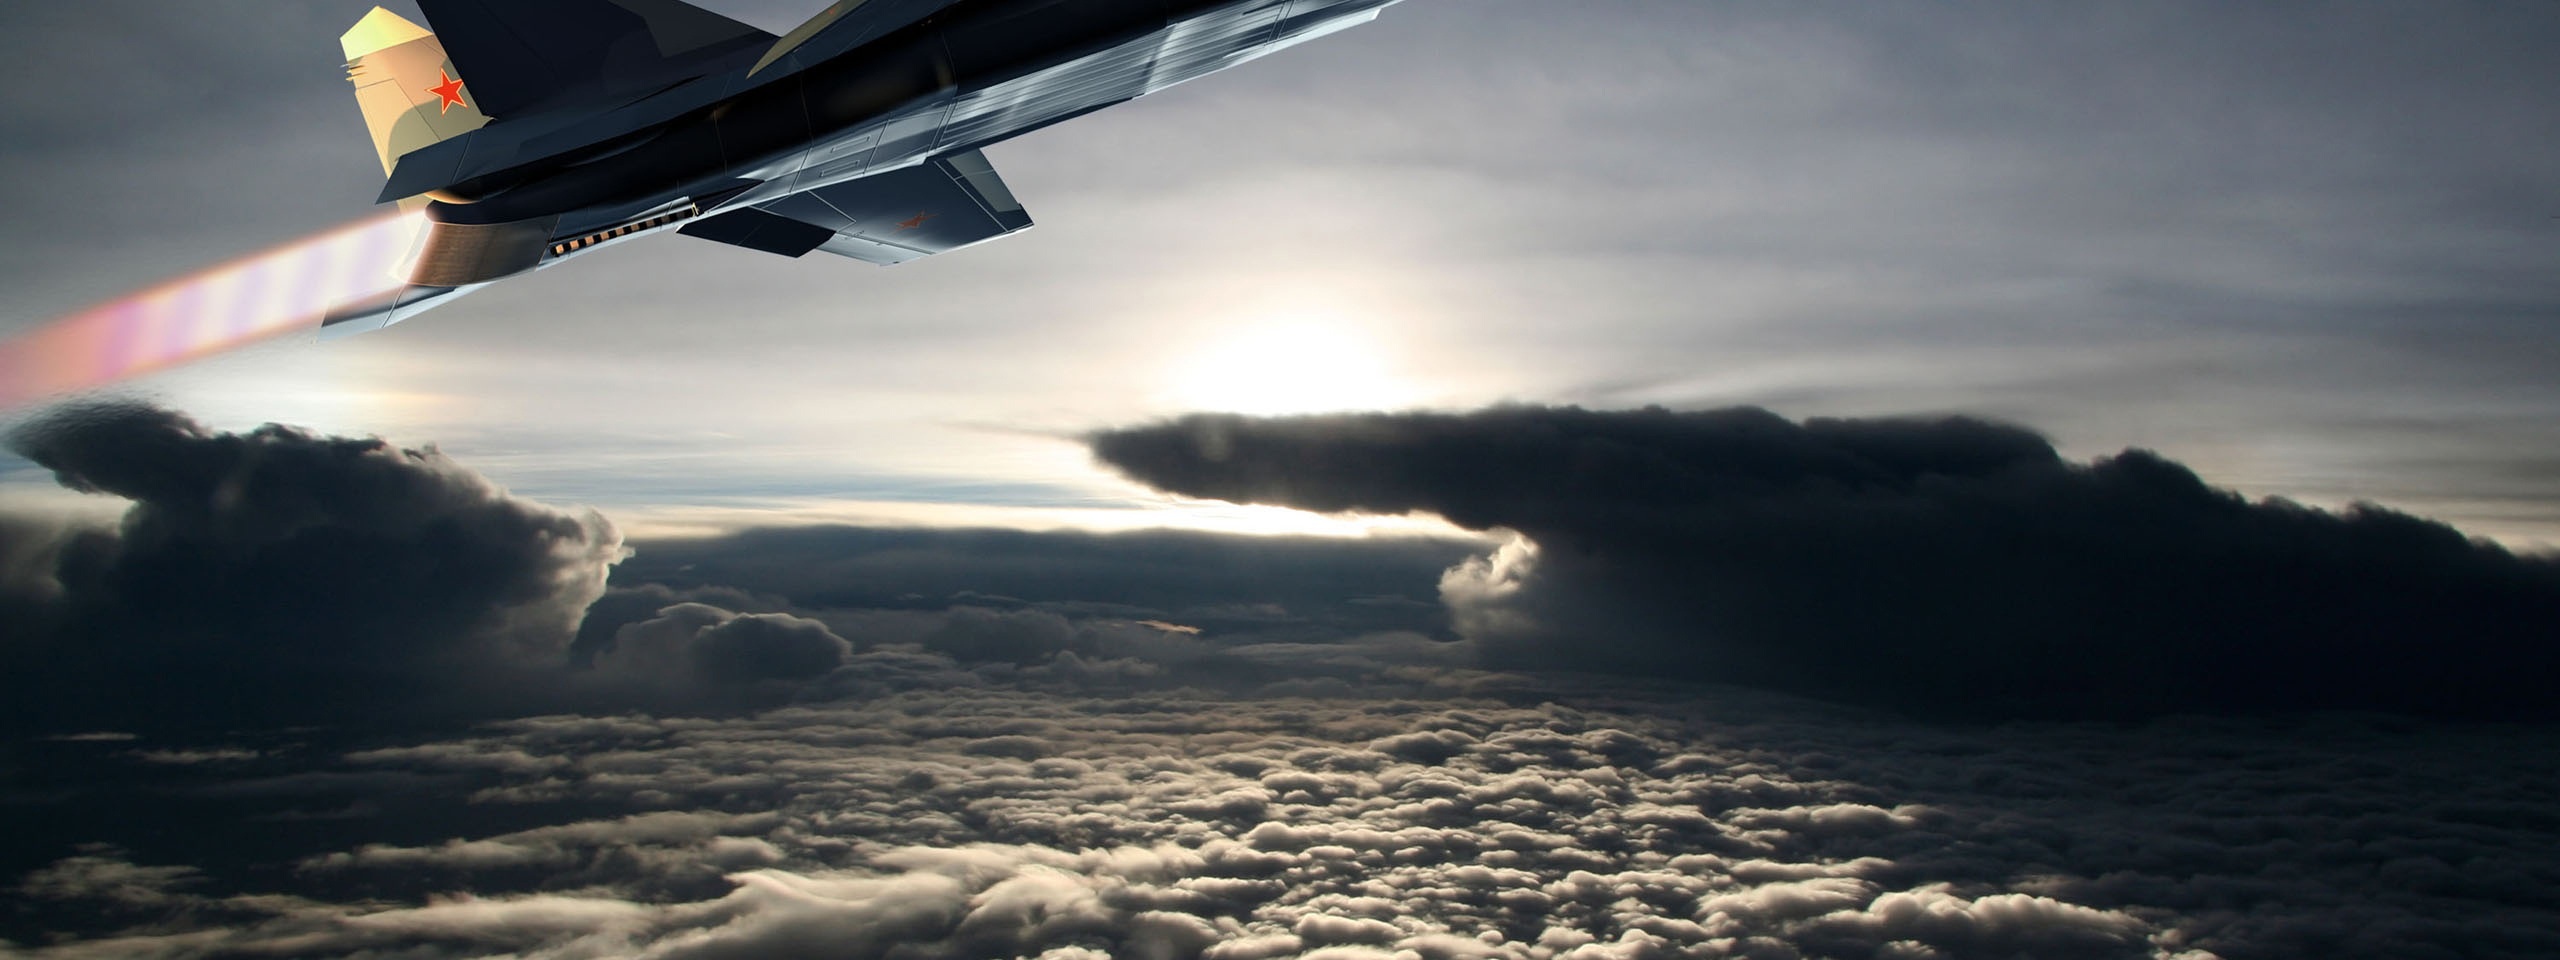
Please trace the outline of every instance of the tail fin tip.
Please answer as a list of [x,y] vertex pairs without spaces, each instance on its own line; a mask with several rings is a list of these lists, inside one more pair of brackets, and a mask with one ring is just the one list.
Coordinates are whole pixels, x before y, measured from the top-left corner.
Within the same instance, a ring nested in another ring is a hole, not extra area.
[[377,6],[342,36],[341,41],[346,61],[353,62],[374,53],[430,36],[429,30],[384,8]]

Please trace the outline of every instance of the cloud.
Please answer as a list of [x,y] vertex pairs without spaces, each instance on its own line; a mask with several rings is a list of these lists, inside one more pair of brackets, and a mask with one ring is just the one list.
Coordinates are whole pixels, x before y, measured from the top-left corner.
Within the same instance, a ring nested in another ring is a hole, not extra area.
[[[1153,619],[1205,629],[1323,635],[1389,629],[1437,630],[1446,622],[1433,600],[1438,574],[1477,546],[1453,540],[1383,538],[1357,541],[1307,537],[1251,537],[1164,531],[1109,534],[968,529],[902,529],[813,526],[750,530],[718,537],[649,541],[617,573],[617,584],[661,584],[673,591],[720,588],[784,600],[800,609],[942,610],[953,606],[1044,610],[1073,618]],[[724,600],[706,600],[735,609],[749,609]]]
[[1242,688],[1298,681],[1413,682],[1386,676],[1401,667],[1463,667],[1474,659],[1448,633],[1448,616],[1434,596],[1442,572],[1482,545],[1447,539],[1257,537],[1159,531],[1107,534],[959,529],[809,528],[749,530],[723,536],[637,543],[635,556],[617,567],[614,586],[589,609],[572,658],[611,674],[616,637],[683,603],[751,614],[785,614],[822,624],[864,653],[804,694],[812,699],[841,695],[917,665],[949,682],[955,669],[1012,682],[1047,682],[1085,691],[1104,683]]
[[[686,542],[600,586],[607,554],[546,564],[576,591],[523,591],[543,616],[451,617],[442,650],[480,665],[449,690],[398,675],[427,702],[471,704],[470,719],[559,709],[440,735],[346,722],[330,729],[178,730],[112,703],[56,725],[65,736],[19,740],[8,757],[14,830],[1,849],[0,955],[52,958],[250,955],[770,957],[826,950],[907,957],[1554,960],[1674,957],[2153,958],[2551,954],[2560,832],[2545,727],[2435,724],[2345,717],[1939,727],[1764,693],[1642,676],[1482,670],[1520,648],[1474,624],[1488,610],[1543,624],[1557,545],[1472,559],[1511,578],[1426,619],[1408,599],[1471,561],[1462,546],[831,529]],[[509,498],[433,454],[283,431],[213,436],[164,416],[131,447],[53,460],[69,481],[133,493],[134,513],[118,531],[52,531],[36,547],[0,551],[48,581],[18,592],[84,630],[95,577],[67,558],[161,557],[136,545],[265,543],[289,555],[314,532],[403,530],[369,511],[504,530],[481,512],[576,518]],[[2003,427],[1945,453],[1890,429],[1868,458],[1799,451],[1752,480],[1777,507],[1805,498],[1788,477],[1818,473],[1831,488],[1955,486],[2013,472],[2102,472],[2036,456]],[[181,524],[152,510],[195,504],[206,484],[181,482],[199,444],[235,450],[200,518]],[[245,666],[192,678],[211,694],[289,690]],[[1679,525],[1636,512],[1621,519],[1687,545]],[[379,534],[390,557],[449,555]],[[1073,585],[1043,581],[1026,558],[1062,563]],[[1260,553],[1251,576],[1196,568]],[[1619,530],[1577,548],[1601,557],[1633,537]],[[491,536],[465,557],[538,543]],[[294,578],[350,573],[285,565]]]
[[73,489],[133,501],[117,529],[40,532],[18,522],[0,526],[0,604],[30,605],[32,616],[13,617],[0,649],[10,664],[11,723],[65,728],[99,717],[110,726],[218,726],[447,713],[476,698],[503,698],[530,675],[557,668],[580,618],[624,548],[614,528],[599,515],[561,511],[515,498],[432,449],[402,449],[381,440],[324,437],[272,424],[244,434],[216,433],[166,410],[121,405],[77,408],[18,432],[10,444]]
[[[636,562],[604,518],[517,499],[439,452],[271,426],[240,434],[212,432],[171,411],[126,405],[79,408],[16,434],[13,446],[70,488],[131,501],[122,524],[110,529],[0,515],[0,657],[9,669],[7,725],[47,731],[211,732],[322,723],[369,729],[571,710],[718,713],[884,691],[1022,681],[1079,689],[1206,684],[1237,688],[1321,679],[1349,690],[1401,665],[1451,664],[1444,612],[1428,599],[1440,572],[1473,548],[1455,541],[807,528],[648,544]],[[1437,677],[1382,681],[1405,688]]]
[[[306,854],[273,832],[242,834],[221,867],[164,866],[142,824],[132,845],[87,848],[30,869],[14,891],[38,912],[0,921],[29,957],[259,955],[783,957],[816,951],[932,958],[1057,955],[1272,960],[1316,956],[1588,960],[1681,956],[2007,958],[2530,957],[2560,945],[2550,864],[2560,838],[2543,727],[2433,725],[2351,718],[1935,727],[1740,690],[1620,682],[1542,687],[1542,702],[1361,697],[1314,699],[1173,692],[1096,697],[994,684],[901,692],[722,719],[555,716],[497,723],[464,737],[308,759],[311,772],[400,772],[418,812],[335,826]],[[157,771],[164,791],[224,781],[219,769]]]
[[1511,406],[1467,414],[1376,414],[1259,419],[1208,414],[1094,435],[1095,456],[1137,480],[1186,495],[1332,512],[1436,513],[1471,529],[1517,531],[1524,539],[1448,570],[1441,587],[1458,632],[1483,644],[1492,667],[1599,670],[1746,682],[1943,716],[2142,716],[2168,712],[2348,708],[2475,716],[2550,715],[2560,655],[2543,626],[2560,618],[2560,560],[2516,555],[2438,524],[2363,504],[2337,515],[2277,500],[2249,503],[2156,454],[2135,450],[2086,464],[2064,462],[2045,440],[2024,429],[1964,418],[1788,421],[1761,409],[1600,411]]
[[164,410],[104,406],[22,432],[15,444],[70,486],[133,501],[116,530],[0,521],[0,608],[7,608],[14,724],[58,732],[455,720],[569,709],[720,712],[923,688],[1034,684],[1069,690],[1205,687],[1345,698],[1421,689],[1494,696],[1525,689],[1512,670],[1592,670],[1747,682],[1944,716],[2135,716],[2178,711],[2352,707],[2479,715],[2531,714],[2555,655],[2531,628],[2560,609],[2554,562],[2467,540],[2449,528],[2369,507],[2335,515],[2275,502],[2248,504],[2147,453],[2073,465],[2028,431],[1969,419],[1789,422],[1762,411],[1604,413],[1519,407],[1474,414],[1257,419],[1204,417],[1097,436],[1097,453],[1136,476],[1188,493],[1330,510],[1437,511],[1464,525],[1520,535],[1491,554],[1468,542],[810,528],[648,544],[602,585],[625,549],[604,519],[521,501],[435,452],[275,427],[218,435]]
[[674,710],[786,702],[807,684],[844,666],[853,654],[853,645],[821,622],[785,613],[741,613],[704,603],[688,602],[667,605],[643,620],[622,624],[612,631],[610,645],[592,652],[571,682],[610,703],[644,703]]

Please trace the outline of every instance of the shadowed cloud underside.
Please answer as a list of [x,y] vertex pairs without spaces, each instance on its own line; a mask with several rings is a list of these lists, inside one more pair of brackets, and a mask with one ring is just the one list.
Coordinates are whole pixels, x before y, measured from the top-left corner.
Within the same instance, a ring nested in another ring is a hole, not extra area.
[[2550,715],[2548,688],[2560,663],[2548,626],[2560,620],[2560,560],[2514,554],[2440,524],[2365,505],[2338,514],[2216,490],[2178,464],[2143,450],[2072,464],[2029,430],[1968,419],[1813,419],[1798,424],[1754,407],[1700,412],[1506,407],[1465,414],[1379,414],[1268,418],[1204,415],[1094,435],[1096,457],[1141,482],[1182,495],[1328,511],[1436,513],[1468,528],[1515,530],[1524,540],[1450,572],[1442,589],[1458,627],[1499,667],[1576,667],[1743,682],[1948,716],[2137,716],[2171,712],[2346,708],[2470,716]]

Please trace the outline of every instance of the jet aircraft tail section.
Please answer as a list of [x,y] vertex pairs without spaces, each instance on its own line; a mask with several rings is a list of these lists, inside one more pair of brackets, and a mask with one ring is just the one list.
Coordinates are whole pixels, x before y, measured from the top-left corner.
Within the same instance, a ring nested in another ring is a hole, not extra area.
[[419,0],[419,5],[470,82],[479,107],[492,117],[506,118],[549,104],[567,104],[638,91],[698,76],[727,55],[763,49],[775,41],[774,35],[679,0]]
[[377,7],[341,37],[350,79],[387,177],[402,155],[480,128],[489,121],[454,72],[454,66],[435,34],[387,10]]

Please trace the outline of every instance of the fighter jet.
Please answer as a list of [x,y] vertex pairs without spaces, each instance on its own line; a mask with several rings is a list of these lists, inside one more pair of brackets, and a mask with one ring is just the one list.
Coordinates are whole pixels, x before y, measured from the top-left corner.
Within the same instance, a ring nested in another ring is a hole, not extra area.
[[817,252],[890,266],[1027,230],[1033,221],[981,152],[984,147],[1371,20],[1398,0],[842,0],[780,37],[678,0],[417,0],[433,31],[377,7],[342,38],[350,77],[388,179],[378,201],[423,211],[427,224],[400,287],[326,312],[324,336],[380,329],[492,283],[664,231],[793,258]]

